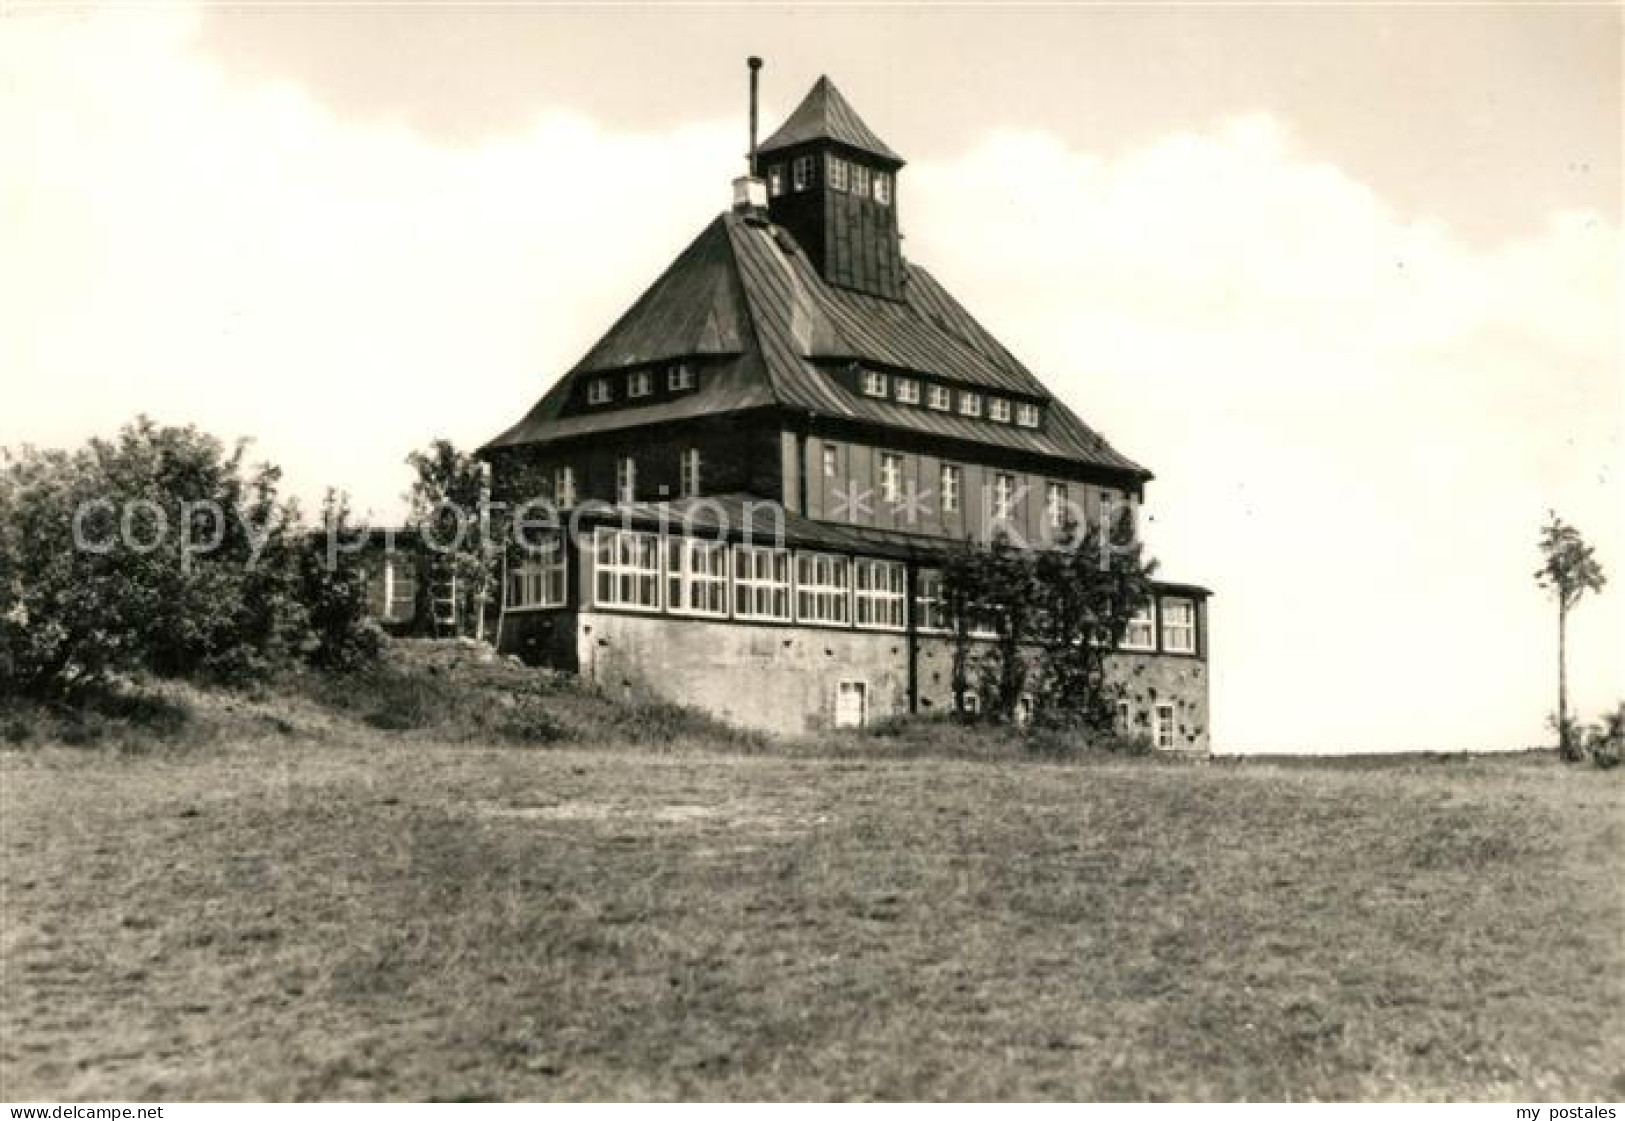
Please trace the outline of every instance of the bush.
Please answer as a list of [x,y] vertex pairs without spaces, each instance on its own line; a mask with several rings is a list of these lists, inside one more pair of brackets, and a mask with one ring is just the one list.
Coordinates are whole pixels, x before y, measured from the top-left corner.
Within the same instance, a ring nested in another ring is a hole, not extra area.
[[326,557],[299,529],[297,507],[279,497],[280,471],[271,465],[247,466],[243,442],[232,449],[192,427],[163,427],[142,416],[111,440],[97,439],[74,451],[0,451],[0,693],[70,699],[96,691],[115,673],[146,670],[165,676],[200,676],[243,682],[300,656],[330,667],[359,665],[377,652],[355,569],[322,570]]
[[1621,702],[1612,713],[1605,714],[1601,720],[1585,732],[1584,742],[1585,755],[1599,768],[1610,769],[1620,765],[1625,754],[1625,702]]

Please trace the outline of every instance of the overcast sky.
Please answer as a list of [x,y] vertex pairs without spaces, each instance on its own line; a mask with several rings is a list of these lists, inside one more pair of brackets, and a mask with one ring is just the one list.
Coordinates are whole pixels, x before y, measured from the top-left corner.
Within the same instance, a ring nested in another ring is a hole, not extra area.
[[[1213,586],[1215,740],[1222,749],[1502,747],[1538,742],[1554,696],[1555,619],[1531,581],[1539,521],[1554,506],[1592,538],[1615,582],[1624,581],[1621,522],[1621,12],[1620,8],[678,9],[175,7],[64,11],[12,2],[0,17],[0,443],[68,444],[111,430],[138,411],[255,440],[304,497],[338,484],[382,519],[399,515],[405,452],[442,433],[471,448],[513,423],[725,203],[745,145],[744,55],[764,55],[765,132],[826,72],[908,165],[898,183],[907,255],[925,265],[1083,417],[1152,471],[1148,536],[1168,576]],[[1582,607],[1573,624],[1572,693],[1588,718],[1625,692],[1625,597],[1616,589]]]

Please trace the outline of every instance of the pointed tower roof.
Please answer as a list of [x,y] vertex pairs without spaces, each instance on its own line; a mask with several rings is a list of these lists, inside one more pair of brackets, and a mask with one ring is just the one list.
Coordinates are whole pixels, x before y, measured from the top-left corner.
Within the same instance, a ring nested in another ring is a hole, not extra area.
[[758,153],[768,153],[815,141],[833,141],[878,157],[900,167],[906,162],[867,126],[844,96],[827,76],[821,76],[797,108],[780,128],[759,145]]

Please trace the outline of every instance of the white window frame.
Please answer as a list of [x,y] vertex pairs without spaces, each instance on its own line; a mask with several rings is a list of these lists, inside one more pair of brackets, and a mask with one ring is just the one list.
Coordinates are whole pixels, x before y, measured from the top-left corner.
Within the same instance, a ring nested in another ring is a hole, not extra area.
[[[1162,645],[1164,652],[1182,654],[1195,654],[1197,650],[1196,633],[1197,610],[1194,600],[1182,597],[1163,597],[1159,605]],[[1187,614],[1184,620],[1177,621],[1170,617],[1176,610]]]
[[960,465],[945,463],[940,466],[939,477],[939,506],[943,513],[957,512],[961,506],[963,487],[963,470]]
[[566,551],[561,537],[552,534],[539,548],[527,551],[519,561],[508,568],[504,605],[506,611],[550,610],[566,606],[568,599],[568,569]]
[[770,165],[767,171],[767,183],[769,197],[779,197],[784,193],[785,179],[785,169],[782,163]]
[[654,613],[661,611],[664,576],[660,534],[606,527],[598,527],[594,537],[594,572],[593,589],[595,606]]
[[863,369],[861,377],[861,383],[862,391],[865,396],[883,399],[888,397],[887,376],[884,372],[870,369]]
[[690,447],[680,452],[679,469],[680,479],[679,484],[681,497],[698,497],[701,491],[701,485],[703,462],[700,448]]
[[848,190],[848,162],[842,158],[830,156],[826,159],[827,179],[828,188],[844,192]]
[[[391,554],[384,557],[382,575],[383,579],[381,616],[386,622],[408,622],[415,613],[417,589],[417,570],[414,562]],[[405,611],[398,615],[395,608],[399,604],[404,604]],[[401,590],[402,586],[410,589],[403,594]]]
[[899,453],[882,452],[879,457],[880,463],[880,492],[882,501],[896,505],[901,499],[902,493],[903,458]]
[[853,617],[852,582],[853,565],[851,558],[840,554],[804,551],[795,553],[795,613],[797,622],[806,625],[847,627],[851,625]]
[[906,566],[904,562],[871,558],[857,558],[853,567],[855,623],[858,628],[868,630],[905,631],[908,624],[908,599]]
[[[732,584],[733,588],[733,613],[736,618],[787,623],[792,621],[793,582],[791,578],[791,553],[787,550],[770,546],[738,544],[734,547]],[[756,576],[757,560],[767,559],[767,577]],[[758,593],[766,597],[768,609],[762,612],[757,611]]]
[[630,373],[628,379],[628,399],[638,399],[651,396],[653,392],[653,376],[650,370],[638,370]]
[[1060,529],[1064,527],[1068,506],[1068,486],[1063,482],[1048,480],[1046,484],[1045,506],[1047,524],[1052,529]]
[[868,197],[870,192],[871,169],[861,164],[853,164],[851,174],[851,192],[858,197]]
[[791,165],[791,181],[793,191],[798,193],[808,190],[813,184],[814,161],[812,156],[808,155],[795,157]]
[[916,378],[898,377],[894,381],[895,399],[901,403],[918,405],[921,399],[920,383]]
[[1177,747],[1177,707],[1172,703],[1159,701],[1153,706],[1152,721],[1152,743],[1157,749],[1170,750]]
[[1125,630],[1120,647],[1125,650],[1145,652],[1154,652],[1156,648],[1155,618],[1151,602],[1147,602],[1139,607],[1131,617]]
[[1001,521],[1012,521],[1015,515],[1016,485],[1015,475],[1004,472],[997,472],[994,477],[992,511],[993,519]]
[[826,443],[821,448],[821,463],[823,476],[827,478],[835,478],[839,476],[839,445]]
[[983,408],[983,399],[980,393],[968,391],[960,391],[959,410],[961,416],[978,418],[982,416]]
[[588,387],[588,405],[603,405],[611,402],[613,395],[610,381],[606,378],[594,378],[589,380]]
[[632,456],[622,456],[617,459],[616,468],[616,495],[618,503],[629,504],[636,502],[637,478],[637,465],[636,458]]
[[948,412],[952,410],[952,392],[948,387],[931,383],[927,388],[927,407],[934,410]]
[[988,415],[990,419],[998,422],[1007,423],[1011,422],[1011,403],[1008,399],[1000,397],[988,397]]
[[[867,723],[868,709],[868,682],[862,679],[844,678],[837,682],[835,707],[832,722],[836,728],[846,727],[861,728]],[[845,723],[841,722],[841,697],[848,694],[856,696],[858,708],[856,721]]]
[[916,629],[923,633],[950,633],[952,629],[943,588],[944,575],[942,569],[930,568],[916,569],[913,617]]
[[576,502],[576,487],[573,466],[562,465],[555,468],[553,479],[553,498],[556,506],[562,508],[573,507]]
[[1018,426],[1037,429],[1040,425],[1040,411],[1037,405],[1025,402],[1018,402],[1016,406],[1016,422]]
[[883,171],[876,171],[874,175],[874,183],[873,196],[876,202],[885,205],[890,205],[892,195],[891,186],[891,174]]
[[694,367],[685,361],[673,364],[667,368],[667,387],[669,391],[682,391],[696,388],[696,373]]
[[725,542],[682,536],[668,536],[665,541],[666,610],[671,614],[724,618],[729,614],[730,572],[730,548]]

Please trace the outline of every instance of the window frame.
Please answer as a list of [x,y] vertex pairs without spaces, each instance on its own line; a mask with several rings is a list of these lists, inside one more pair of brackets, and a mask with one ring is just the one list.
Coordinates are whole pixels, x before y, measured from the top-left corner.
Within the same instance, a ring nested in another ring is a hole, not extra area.
[[983,394],[973,391],[961,390],[959,396],[959,415],[967,417],[980,419],[983,415]]
[[1010,399],[994,396],[990,396],[987,400],[988,418],[994,421],[1002,423],[1010,423],[1012,405]]
[[826,184],[829,189],[844,192],[848,191],[849,173],[849,164],[847,160],[836,156],[830,156],[825,158],[826,170]]
[[[663,611],[664,553],[661,534],[601,526],[594,531],[593,607],[653,614]],[[646,580],[653,589],[652,602],[620,598],[621,580],[630,580],[634,589]],[[652,548],[653,568],[647,567],[640,563],[639,551],[644,544]],[[624,539],[632,542],[632,562],[621,561],[621,543]],[[604,595],[606,577],[615,593],[609,596]],[[605,561],[605,542],[612,542],[609,549],[612,559]]]
[[628,400],[634,400],[653,396],[653,376],[652,371],[646,369],[631,371],[628,376]]
[[[1155,611],[1151,601],[1147,601],[1136,610],[1125,629],[1119,648],[1126,651],[1154,653],[1157,649],[1156,642],[1157,635]],[[1134,641],[1136,628],[1144,627],[1144,641]]]
[[1065,515],[1069,506],[1069,487],[1064,481],[1046,480],[1045,489],[1045,502],[1046,524],[1050,529],[1059,530],[1065,527]]
[[[1159,750],[1173,750],[1177,748],[1177,710],[1175,704],[1164,701],[1158,701],[1153,704],[1152,715],[1152,745]],[[1165,732],[1167,742],[1163,742]],[[1166,722],[1163,716],[1166,712]]]
[[1038,405],[1028,402],[1016,402],[1015,423],[1020,427],[1036,429],[1041,426],[1041,412]]
[[860,376],[860,386],[862,394],[867,397],[878,399],[885,399],[889,398],[888,375],[883,371],[864,368]]
[[667,366],[667,390],[673,392],[680,392],[692,390],[697,387],[697,378],[694,366],[687,362],[678,362]]
[[621,456],[616,459],[616,470],[615,491],[617,504],[629,505],[636,502],[638,469],[635,456]]
[[598,377],[589,379],[587,389],[587,403],[591,406],[607,405],[613,401],[613,389],[609,378]]
[[[1157,610],[1162,651],[1168,653],[1186,655],[1197,654],[1197,609],[1195,599],[1179,596],[1165,596],[1160,598]],[[1170,622],[1170,607],[1183,608],[1188,614],[1188,622]],[[1173,635],[1184,633],[1186,644],[1176,644]]]
[[774,198],[782,196],[785,192],[786,175],[784,163],[776,163],[768,166],[766,178],[769,197]]
[[[794,621],[793,601],[794,591],[792,554],[790,550],[773,546],[738,543],[733,546],[731,582],[733,618],[760,622],[789,623]],[[756,613],[754,591],[766,588],[770,604],[777,595],[783,594],[783,613]],[[783,576],[770,575],[766,580],[756,578],[754,560],[759,555],[768,555],[770,572],[782,563]],[[747,555],[750,563],[742,563]]]
[[927,386],[926,399],[926,407],[936,411],[953,412],[952,390],[948,387],[932,383]]
[[941,568],[922,567],[916,569],[912,619],[918,632],[932,634],[949,634],[953,632],[952,620],[948,616],[947,605],[943,590],[944,574]]
[[[383,557],[381,599],[381,618],[386,622],[408,622],[415,616],[418,585],[418,571],[415,563],[408,563],[408,559],[389,552]],[[396,614],[396,604],[405,604],[404,614]],[[410,589],[403,597],[400,591],[402,585]]]
[[560,465],[555,467],[553,475],[553,500],[556,507],[561,508],[573,507],[576,503],[577,493],[573,465]]
[[811,189],[813,185],[815,168],[814,163],[814,157],[810,155],[802,155],[794,158],[791,163],[791,186],[793,193],[801,193]]
[[903,456],[899,453],[881,451],[879,455],[879,487],[881,500],[890,504],[896,504],[902,501],[903,475]]
[[[509,612],[556,610],[568,606],[569,590],[568,552],[562,535],[550,534],[543,548],[528,550],[521,561],[508,567],[503,588],[503,610]],[[515,587],[531,587],[533,582],[539,593],[535,598],[515,594]]]
[[680,497],[686,498],[697,497],[701,494],[703,463],[703,458],[700,447],[691,446],[679,452],[679,485]]
[[[909,599],[906,563],[899,561],[868,557],[857,557],[852,565],[853,623],[860,630],[899,632],[907,631],[909,619]],[[884,572],[886,586],[882,587],[877,579]],[[887,618],[883,621],[876,621],[883,609]],[[900,582],[892,587],[893,575]],[[870,620],[864,621],[867,606]],[[870,587],[865,587],[865,573]]]
[[890,206],[892,199],[892,177],[889,172],[881,171],[875,171],[874,178],[873,198],[878,204]]
[[824,443],[821,448],[821,462],[822,478],[838,478],[840,474],[839,463],[840,444]]
[[[853,558],[843,554],[804,550],[796,550],[793,564],[795,621],[800,625],[847,628],[852,627],[855,609],[853,595],[854,571]],[[820,565],[827,564],[832,579],[815,581],[804,578],[804,563],[816,576]],[[832,613],[804,610],[804,597],[810,597],[808,602],[838,608]],[[840,573],[839,583],[834,581],[836,572]]]
[[994,521],[1014,522],[1016,514],[1016,495],[1017,487],[1015,474],[1007,472],[995,472],[993,486],[993,499],[990,510]]
[[915,378],[898,376],[894,380],[894,395],[897,402],[905,404],[918,405],[921,399],[920,382]]
[[[713,618],[729,617],[731,585],[731,549],[726,542],[682,535],[670,535],[664,538],[664,575],[667,612],[674,615]],[[697,587],[707,587],[720,602],[717,608],[698,607],[690,605],[691,593]],[[696,555],[721,556],[720,576],[713,571],[699,571],[694,564]]]
[[963,494],[963,467],[958,464],[944,462],[939,465],[939,510],[943,513],[956,513],[961,509]]

